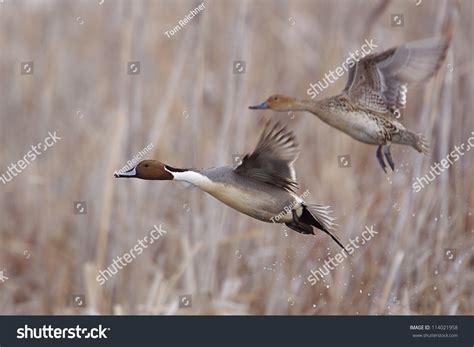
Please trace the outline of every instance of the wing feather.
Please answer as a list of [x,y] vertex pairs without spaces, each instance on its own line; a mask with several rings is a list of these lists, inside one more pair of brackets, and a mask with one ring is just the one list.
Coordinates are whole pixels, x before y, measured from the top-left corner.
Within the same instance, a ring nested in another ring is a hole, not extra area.
[[240,165],[233,170],[237,173],[290,191],[294,191],[298,186],[296,182],[295,171],[293,165],[299,154],[298,145],[294,135],[278,122],[274,123],[267,123],[253,152],[250,154],[245,155]]
[[368,55],[356,63],[351,69],[348,80],[343,92],[348,95],[351,101],[360,106],[365,107],[376,112],[386,113],[387,111],[406,107],[406,96],[409,84],[424,82],[436,73],[445,57],[450,42],[448,38],[440,38],[433,38],[410,42],[398,47],[390,49],[381,53]]

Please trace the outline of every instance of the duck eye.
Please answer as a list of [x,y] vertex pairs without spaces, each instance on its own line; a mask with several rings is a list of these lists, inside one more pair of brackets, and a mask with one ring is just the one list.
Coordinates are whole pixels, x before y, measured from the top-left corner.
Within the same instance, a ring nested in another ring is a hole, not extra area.
[[149,164],[147,164],[143,165],[147,168],[149,167]]

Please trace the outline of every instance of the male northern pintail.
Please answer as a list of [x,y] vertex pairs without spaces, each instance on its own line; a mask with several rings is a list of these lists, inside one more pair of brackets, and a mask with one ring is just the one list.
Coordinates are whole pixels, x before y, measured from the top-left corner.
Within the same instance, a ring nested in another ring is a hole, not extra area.
[[267,123],[253,152],[244,157],[239,165],[235,167],[228,166],[212,168],[202,170],[192,169],[177,169],[156,160],[144,160],[135,167],[125,172],[115,172],[114,177],[139,178],[149,180],[166,180],[185,181],[198,187],[232,208],[254,218],[265,222],[284,223],[290,228],[304,234],[314,234],[313,227],[320,229],[330,236],[340,247],[344,248],[338,238],[330,231],[335,229],[334,219],[328,206],[306,204],[295,192],[298,185],[295,178],[295,171],[293,165],[298,156],[298,145],[293,134],[278,123],[273,124]]
[[421,134],[416,134],[406,129],[399,120],[402,110],[406,105],[407,84],[426,81],[436,73],[444,59],[450,41],[448,37],[427,39],[411,42],[382,52],[369,55],[356,62],[352,61],[348,64],[349,68],[348,80],[342,94],[318,100],[302,100],[281,95],[273,95],[260,105],[248,107],[252,109],[271,109],[277,111],[309,111],[331,126],[342,131],[355,139],[365,143],[378,145],[376,156],[382,168],[386,173],[386,165],[381,151],[394,171],[394,165],[389,147],[393,143],[411,146],[423,154],[427,154],[429,149],[427,141]]

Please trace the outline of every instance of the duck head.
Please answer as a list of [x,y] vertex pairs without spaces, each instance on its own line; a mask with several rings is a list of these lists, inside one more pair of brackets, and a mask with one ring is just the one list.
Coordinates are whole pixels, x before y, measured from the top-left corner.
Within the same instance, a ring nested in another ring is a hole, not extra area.
[[249,106],[249,109],[271,109],[275,111],[285,111],[298,110],[300,107],[297,99],[283,95],[277,94],[270,96],[267,100],[262,103],[258,105],[253,106]]
[[118,171],[113,174],[117,178],[138,178],[148,180],[173,180],[174,177],[171,171],[176,170],[156,160],[144,160],[137,165],[133,168],[125,172]]

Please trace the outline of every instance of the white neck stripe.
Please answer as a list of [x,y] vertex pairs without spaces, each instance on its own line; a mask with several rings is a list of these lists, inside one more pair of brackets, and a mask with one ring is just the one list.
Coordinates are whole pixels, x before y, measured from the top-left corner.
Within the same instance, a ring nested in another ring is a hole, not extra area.
[[212,184],[212,181],[207,177],[195,171],[190,170],[186,171],[178,172],[174,172],[169,170],[165,167],[164,169],[168,172],[173,175],[173,179],[177,181],[184,181],[190,183],[199,187],[204,187],[210,184]]

